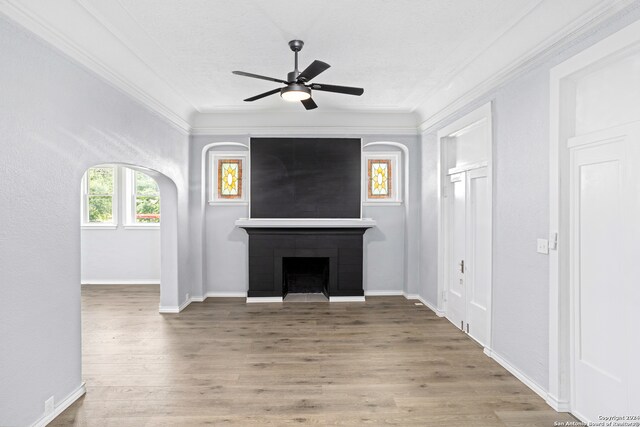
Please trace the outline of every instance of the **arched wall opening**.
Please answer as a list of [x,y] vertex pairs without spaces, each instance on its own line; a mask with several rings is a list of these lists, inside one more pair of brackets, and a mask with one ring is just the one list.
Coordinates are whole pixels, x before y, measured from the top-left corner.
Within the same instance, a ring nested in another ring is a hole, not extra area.
[[[164,313],[179,313],[178,300],[179,302],[178,273],[178,201],[177,188],[174,182],[165,175],[155,170],[138,165],[119,162],[105,162],[87,168],[87,170],[103,165],[121,166],[130,170],[140,172],[153,179],[159,188],[161,225],[159,230],[160,236],[160,272],[159,276],[160,290],[159,312]],[[81,257],[85,255],[85,248],[81,247]],[[81,225],[85,218],[81,218]],[[112,202],[117,204],[118,200]]]

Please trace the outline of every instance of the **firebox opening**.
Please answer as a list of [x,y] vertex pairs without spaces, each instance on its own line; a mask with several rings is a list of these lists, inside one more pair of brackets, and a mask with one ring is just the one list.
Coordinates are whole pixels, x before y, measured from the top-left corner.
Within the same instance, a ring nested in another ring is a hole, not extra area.
[[329,267],[330,265],[328,257],[283,257],[283,295],[292,294],[317,294],[321,293],[328,297],[329,273]]

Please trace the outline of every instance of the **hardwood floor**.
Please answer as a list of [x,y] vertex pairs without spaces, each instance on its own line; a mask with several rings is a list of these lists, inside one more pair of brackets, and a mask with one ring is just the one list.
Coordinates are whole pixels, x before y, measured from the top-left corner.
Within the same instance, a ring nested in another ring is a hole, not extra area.
[[208,299],[203,303],[193,303],[178,315],[158,315],[159,290],[154,286],[85,286],[82,291],[83,373],[88,393],[49,424],[53,426],[116,426],[281,425],[518,426],[552,426],[554,421],[575,421],[570,415],[556,413],[540,398],[500,366],[482,353],[482,349],[446,320],[439,318],[428,309],[402,297],[368,297],[366,303],[308,303],[246,304],[242,298]]

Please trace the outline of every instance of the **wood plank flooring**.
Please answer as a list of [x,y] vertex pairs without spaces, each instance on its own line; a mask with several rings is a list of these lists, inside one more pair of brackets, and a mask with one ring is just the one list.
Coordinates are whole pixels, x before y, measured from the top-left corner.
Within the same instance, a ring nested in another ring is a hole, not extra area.
[[83,286],[83,375],[88,393],[52,422],[52,426],[119,426],[296,425],[501,426],[552,426],[554,421],[576,420],[568,415],[555,413],[545,402],[496,363],[484,355],[481,348],[444,319],[402,297],[368,297],[366,303],[302,303],[246,304],[242,298],[208,299],[203,303],[193,303],[179,315],[158,314],[159,290],[154,286]]

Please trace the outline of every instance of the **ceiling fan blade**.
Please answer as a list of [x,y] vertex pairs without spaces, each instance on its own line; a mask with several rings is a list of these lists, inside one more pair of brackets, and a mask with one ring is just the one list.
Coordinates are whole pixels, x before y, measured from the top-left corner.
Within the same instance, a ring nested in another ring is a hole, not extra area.
[[254,96],[243,100],[246,102],[250,102],[269,96],[276,93],[280,92],[281,90],[282,89],[278,88],[273,90]]
[[237,75],[254,78],[259,79],[276,82],[286,84],[288,84],[288,82],[283,80],[269,77],[250,73],[239,71],[233,71],[232,73]]
[[306,110],[310,110],[314,109],[318,107],[317,105],[312,98],[308,98],[308,99],[300,101],[302,102],[302,103],[306,109]]
[[323,72],[330,67],[330,65],[318,60],[314,60],[298,77],[298,81],[307,82],[311,80]]
[[359,96],[364,93],[364,89],[362,88],[332,85],[322,84],[318,83],[310,84],[310,88],[315,90],[346,94]]

